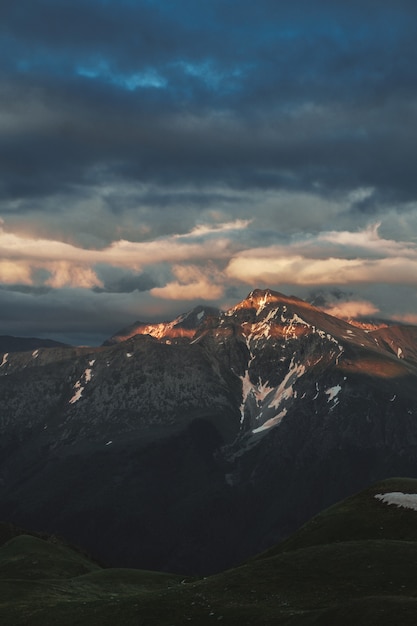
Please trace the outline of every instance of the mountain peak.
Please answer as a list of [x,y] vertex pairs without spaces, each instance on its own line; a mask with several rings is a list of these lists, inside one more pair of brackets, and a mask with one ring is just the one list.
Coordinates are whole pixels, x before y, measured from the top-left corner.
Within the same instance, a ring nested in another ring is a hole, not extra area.
[[170,341],[171,339],[188,338],[192,338],[197,329],[206,317],[212,315],[219,315],[219,310],[209,306],[198,305],[186,313],[182,314],[171,321],[155,323],[149,323],[137,321],[128,327],[121,330],[104,342],[104,345],[112,345],[126,340],[137,335],[150,335],[157,339]]
[[311,309],[317,309],[313,305],[304,300],[292,295],[288,296],[280,292],[268,288],[266,289],[255,289],[250,292],[244,301],[245,302],[247,301],[257,305],[263,304],[264,305],[277,302],[285,304],[293,304]]
[[266,289],[262,289],[256,288],[249,293],[246,300],[256,300],[263,299],[274,300],[284,298],[288,297],[280,292],[275,291],[268,288]]
[[226,315],[230,315],[242,309],[257,309],[257,316],[268,306],[274,304],[288,305],[316,311],[316,307],[295,296],[287,296],[280,292],[268,288],[266,289],[255,289],[250,292],[246,298],[233,307],[233,308],[226,312]]

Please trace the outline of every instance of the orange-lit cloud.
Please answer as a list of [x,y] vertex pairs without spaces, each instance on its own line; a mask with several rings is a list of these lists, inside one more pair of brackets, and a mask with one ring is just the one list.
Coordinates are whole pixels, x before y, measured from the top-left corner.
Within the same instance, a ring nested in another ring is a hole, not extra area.
[[378,224],[359,232],[329,232],[284,245],[249,249],[239,252],[232,257],[226,269],[227,276],[250,285],[261,283],[266,285],[283,283],[298,285],[337,285],[375,283],[399,283],[413,285],[417,284],[417,248],[414,244],[388,240],[378,236]]
[[[175,234],[144,242],[120,239],[101,249],[86,248],[56,240],[26,237],[6,231],[0,222],[0,281],[5,284],[46,285],[53,288],[74,287],[87,289],[104,287],[98,268],[109,267],[138,273],[150,266],[161,264],[170,267],[173,276],[165,285],[155,286],[149,291],[153,297],[168,299],[200,299],[215,300],[223,297],[227,287],[235,281],[248,285],[276,287],[281,284],[305,286],[336,285],[394,284],[417,285],[417,247],[414,243],[393,241],[380,237],[377,224],[357,232],[331,231],[290,241],[287,245],[277,245],[241,250],[242,244],[233,232],[247,229],[253,223],[249,220],[236,220],[231,222],[200,225],[184,234]],[[372,304],[357,301],[342,305],[346,316],[367,315],[376,312]]]
[[217,282],[220,278],[220,273],[215,270],[212,266],[205,270],[195,266],[178,266],[172,268],[173,273],[177,280],[170,282],[163,287],[152,288],[150,292],[153,296],[160,298],[176,300],[191,300],[195,299],[214,300],[222,297],[224,292],[223,286]]
[[226,256],[230,242],[226,239],[222,238],[205,242],[183,242],[175,236],[148,242],[133,242],[125,240],[114,241],[110,246],[100,249],[86,249],[62,242],[50,240],[25,238],[14,234],[0,232],[0,253],[3,258],[29,261],[40,263],[55,261],[64,261],[91,265],[101,263],[105,263],[121,267],[140,269],[145,265],[153,263],[182,261],[194,258],[203,258],[212,256],[216,258]]
[[296,285],[334,285],[361,284],[369,282],[386,283],[396,283],[401,279],[402,284],[417,284],[417,257],[413,259],[400,257],[396,258],[371,259],[361,258],[349,259],[332,257],[324,259],[289,255],[281,257],[266,256],[262,248],[258,252],[250,251],[238,254],[231,260],[226,270],[226,274],[231,278],[239,280],[250,285],[259,283],[266,284],[288,283]]
[[[152,241],[138,242],[119,240],[102,249],[87,249],[55,240],[25,237],[4,231],[0,226],[0,256],[4,259],[0,277],[4,283],[21,282],[31,284],[32,269],[45,269],[50,275],[45,284],[54,287],[74,287],[89,288],[102,285],[94,270],[95,265],[106,265],[139,272],[146,266],[161,263],[175,264],[191,261],[206,261],[227,258],[232,247],[230,239],[224,236],[225,232],[246,228],[249,222],[238,220],[237,222],[215,225],[215,227],[202,226],[185,235],[174,235]],[[220,293],[219,287],[211,287],[211,293]],[[184,281],[180,282],[182,292],[186,292]],[[211,282],[206,278],[207,288]],[[221,236],[210,237],[214,233]]]
[[28,285],[32,284],[32,275],[31,268],[25,263],[1,260],[0,263],[0,282],[4,284],[10,284],[19,283]]
[[184,285],[176,281],[172,281],[165,286],[160,288],[153,288],[151,291],[151,295],[160,298],[171,300],[192,300],[196,299],[209,300],[215,300],[223,296],[224,289],[220,286],[211,284],[206,280],[200,280],[200,281]]
[[345,319],[348,319],[372,315],[378,312],[379,310],[375,305],[370,302],[366,301],[353,300],[338,303],[325,309],[325,312],[331,315]]
[[65,261],[60,262],[55,262],[45,267],[51,272],[51,277],[44,283],[52,288],[72,287],[84,288],[101,287],[104,286],[95,273],[91,268],[74,265]]
[[417,314],[405,314],[401,315],[394,315],[393,318],[406,324],[417,325]]

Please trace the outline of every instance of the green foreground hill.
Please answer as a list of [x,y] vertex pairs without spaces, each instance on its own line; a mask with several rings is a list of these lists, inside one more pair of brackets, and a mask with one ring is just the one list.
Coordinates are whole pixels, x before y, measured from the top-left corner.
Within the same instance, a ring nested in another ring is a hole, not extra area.
[[4,524],[0,530],[0,623],[15,626],[137,625],[174,626],[192,623],[201,624],[317,626],[413,625],[417,623],[417,511],[381,501],[375,495],[396,492],[417,495],[417,480],[392,479],[380,483],[322,512],[291,537],[267,552],[237,568],[203,579],[184,579],[178,576],[131,569],[104,569],[79,552],[54,540],[13,532]]

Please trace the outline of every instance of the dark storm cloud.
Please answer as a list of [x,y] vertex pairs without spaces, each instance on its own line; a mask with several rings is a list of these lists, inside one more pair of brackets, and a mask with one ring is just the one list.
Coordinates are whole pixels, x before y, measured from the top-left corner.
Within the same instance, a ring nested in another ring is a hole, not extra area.
[[[241,264],[251,271],[254,257],[260,263],[259,276],[276,281],[270,286],[302,296],[326,283],[321,278],[327,271],[328,238],[332,239],[332,254],[340,265],[357,257],[374,283],[367,261],[382,247],[385,255],[414,244],[417,222],[415,156],[417,137],[417,4],[410,0],[296,1],[254,0],[175,0],[25,0],[0,2],[0,221],[0,238],[5,252],[0,261],[0,318],[5,332],[53,330],[63,340],[89,332],[104,338],[139,316],[135,309],[168,319],[189,306],[170,299],[181,293],[195,298],[223,290],[222,306],[250,291]],[[408,258],[401,256],[401,275],[407,274],[407,286],[348,288],[343,294],[349,305],[367,306],[368,290],[381,310],[395,311],[400,291],[414,307]],[[335,234],[357,235],[381,221],[380,235],[359,253],[354,241],[348,251]],[[137,267],[128,254],[118,266],[112,254],[135,242],[150,243],[151,256],[142,252]],[[307,264],[324,257],[315,284],[301,281]],[[290,278],[276,263],[301,254],[300,266]],[[376,276],[382,282],[389,264],[391,279],[396,267],[385,262]],[[63,242],[73,246],[71,258],[59,258]],[[96,261],[82,265],[87,250]],[[311,239],[314,245],[307,255],[302,246]],[[272,263],[282,280],[269,271]],[[119,320],[117,310],[124,310],[125,319]],[[226,225],[241,221],[236,230]],[[336,291],[329,295],[337,305]]]
[[234,2],[213,2],[204,7],[192,2],[84,2],[21,2],[2,5],[0,16],[3,60],[0,123],[2,131],[0,192],[4,198],[39,197],[65,191],[69,198],[81,187],[106,181],[155,182],[166,186],[165,197],[180,184],[218,184],[240,189],[318,189],[324,193],[365,185],[402,200],[412,197],[417,191],[413,162],[417,132],[415,100],[417,85],[417,50],[415,44],[417,8],[409,2],[318,3],[300,2],[295,6],[266,2]]
[[27,285],[15,284],[13,285],[0,285],[0,290],[14,292],[24,294],[28,294],[41,296],[45,295],[51,291],[51,288],[44,286],[35,286]]
[[170,207],[186,209],[192,208],[197,210],[200,208],[206,208],[218,204],[236,205],[242,201],[243,197],[238,195],[231,196],[224,193],[217,193],[209,190],[203,194],[195,190],[170,189],[170,191],[156,188],[143,191],[143,193],[137,193],[133,194],[129,197],[121,197],[120,193],[113,192],[107,195],[105,199],[106,203],[113,212],[118,213],[129,208],[134,209],[139,205],[149,207],[153,209],[159,209],[163,211]]
[[98,293],[131,293],[135,291],[143,292],[144,291],[148,291],[154,287],[158,286],[158,283],[149,275],[143,274],[138,276],[128,275],[124,275],[116,279],[112,279],[104,281],[104,287],[96,287],[92,290]]
[[3,335],[47,337],[77,345],[85,344],[98,345],[118,328],[116,310],[107,303],[101,303],[101,313],[98,317],[96,308],[85,294],[79,293],[78,299],[73,292],[70,296],[64,294],[59,298],[54,297],[50,294],[40,298],[29,293],[0,290],[1,327]]

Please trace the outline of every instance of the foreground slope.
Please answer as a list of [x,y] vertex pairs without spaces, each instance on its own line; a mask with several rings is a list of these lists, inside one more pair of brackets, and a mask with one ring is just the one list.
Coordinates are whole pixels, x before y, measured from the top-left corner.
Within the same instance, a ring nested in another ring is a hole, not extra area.
[[[417,476],[417,366],[417,335],[415,327],[360,328],[336,318],[299,299],[267,290],[255,290],[229,311],[201,316],[201,309],[151,336],[143,327],[135,327],[133,336],[100,348],[56,348],[0,356],[0,517],[26,527],[61,534],[111,565],[172,571],[185,575],[214,573],[232,566],[282,540],[321,509],[381,479],[395,475]],[[178,326],[188,333],[171,334],[167,331]]]
[[393,479],[376,485],[320,514],[285,542],[241,566],[204,579],[194,579],[130,569],[102,569],[68,547],[24,535],[7,542],[0,550],[0,619],[10,626],[52,624],[68,625],[153,624],[160,626],[195,624],[289,625],[293,626],[326,625],[390,626],[394,624],[413,625],[417,618],[417,551],[416,510],[387,504],[380,497],[395,492],[408,495],[417,504],[417,480]]

